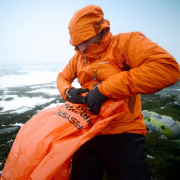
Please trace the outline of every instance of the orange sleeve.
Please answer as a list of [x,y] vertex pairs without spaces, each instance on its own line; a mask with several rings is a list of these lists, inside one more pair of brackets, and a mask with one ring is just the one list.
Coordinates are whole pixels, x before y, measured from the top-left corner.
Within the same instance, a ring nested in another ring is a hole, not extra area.
[[77,52],[70,60],[69,62],[62,71],[63,72],[59,72],[57,79],[57,87],[62,97],[66,100],[66,95],[65,90],[71,88],[73,88],[71,84],[73,81],[77,76]]
[[101,93],[106,96],[112,98],[122,98],[125,96],[133,96],[137,94],[148,94],[156,92],[160,90],[177,82],[180,78],[180,69],[178,64],[174,58],[166,51],[155,43],[145,37],[142,33],[138,32],[134,32],[127,38],[119,37],[118,50],[123,55],[125,63],[130,67],[130,70],[121,72],[110,77],[101,83],[98,87]]

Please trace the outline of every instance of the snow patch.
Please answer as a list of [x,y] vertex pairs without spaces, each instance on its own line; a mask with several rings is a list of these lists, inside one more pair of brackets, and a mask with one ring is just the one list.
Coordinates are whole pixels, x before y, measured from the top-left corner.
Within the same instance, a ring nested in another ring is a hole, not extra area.
[[13,98],[15,99],[8,101],[1,101],[0,103],[0,107],[4,108],[3,109],[2,112],[8,111],[12,110],[10,111],[16,111],[17,113],[21,113],[31,108],[36,106],[37,105],[41,105],[49,102],[53,100],[54,100],[54,98],[46,99],[38,97],[28,98],[30,97],[19,97],[15,95],[13,95]]
[[1,77],[0,80],[1,88],[14,87],[19,86],[40,84],[47,83],[51,82],[56,81],[58,73],[59,72],[46,72],[30,71],[32,72],[28,72],[28,74],[20,75],[6,75]]
[[148,155],[146,156],[150,159],[154,159],[154,157],[150,155]]
[[65,103],[60,103],[56,104],[58,103],[54,103],[44,108],[43,110],[50,108],[57,107],[55,106],[60,106]]
[[7,143],[9,143],[13,142],[12,138],[11,140],[7,141]]
[[12,126],[19,126],[21,127],[25,124],[21,123],[16,123],[14,124],[9,124]]
[[30,93],[44,93],[52,95],[58,95],[59,93],[58,89],[50,89],[44,88],[44,85],[43,88],[37,89],[30,91]]

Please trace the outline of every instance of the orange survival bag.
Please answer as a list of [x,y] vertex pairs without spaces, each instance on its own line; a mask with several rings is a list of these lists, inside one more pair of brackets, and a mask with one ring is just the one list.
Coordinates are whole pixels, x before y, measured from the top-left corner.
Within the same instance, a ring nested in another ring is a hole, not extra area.
[[37,180],[65,180],[69,179],[69,171],[68,171],[73,153],[84,143],[92,138],[104,129],[113,118],[124,116],[127,111],[123,100],[108,100],[102,105],[99,115],[93,115],[87,110],[86,105],[74,104],[67,102],[59,106],[52,108],[47,109],[42,111],[33,117],[26,123],[22,127],[19,132],[15,140],[7,160],[1,176],[1,180],[30,180],[28,179]]

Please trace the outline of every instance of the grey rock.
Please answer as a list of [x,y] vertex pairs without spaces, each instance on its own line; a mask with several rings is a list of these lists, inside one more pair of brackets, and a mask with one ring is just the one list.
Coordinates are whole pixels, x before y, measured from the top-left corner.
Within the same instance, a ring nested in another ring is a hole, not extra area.
[[[179,95],[177,96],[176,96],[174,100],[176,101],[174,102],[178,102],[176,103],[180,104],[180,95]],[[180,92],[179,91],[179,93],[180,93]]]
[[163,140],[164,139],[168,139],[167,136],[166,136],[163,134],[162,133],[159,137],[159,139]]
[[175,107],[179,107],[180,109],[180,102],[175,101],[174,104]]
[[8,127],[10,128],[6,128],[0,129],[0,135],[5,134],[9,134],[18,130],[19,130],[19,127]]

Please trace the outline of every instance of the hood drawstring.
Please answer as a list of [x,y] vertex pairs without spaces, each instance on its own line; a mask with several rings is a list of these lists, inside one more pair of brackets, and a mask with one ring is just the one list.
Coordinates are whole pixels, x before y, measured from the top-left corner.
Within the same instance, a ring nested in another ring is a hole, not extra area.
[[84,57],[84,62],[87,63],[86,56],[85,54]]

